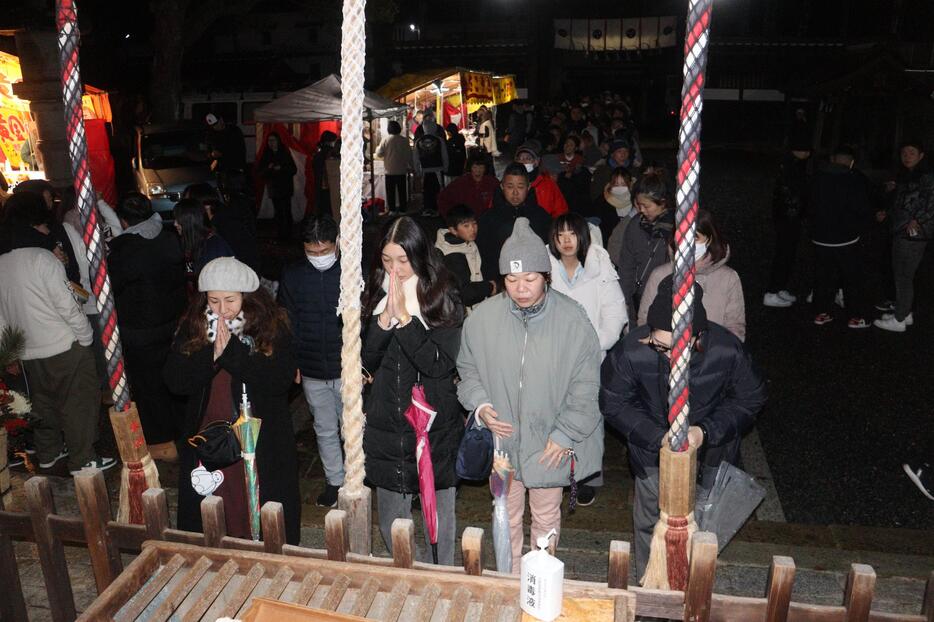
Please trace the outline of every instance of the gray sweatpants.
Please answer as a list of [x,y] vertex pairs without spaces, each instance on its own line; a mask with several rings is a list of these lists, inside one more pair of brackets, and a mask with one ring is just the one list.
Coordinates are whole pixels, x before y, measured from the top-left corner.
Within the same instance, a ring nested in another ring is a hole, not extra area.
[[69,470],[78,470],[97,457],[93,445],[97,434],[101,405],[101,392],[92,349],[74,342],[68,351],[43,359],[24,360],[24,365],[30,388],[33,414],[37,419],[34,429],[34,439],[39,462],[51,462],[62,450],[62,434],[69,450],[68,465]]
[[914,298],[914,279],[925,252],[927,241],[918,241],[901,237],[896,237],[893,242],[892,251],[892,261],[896,294],[895,318],[901,322],[911,312]]
[[[455,501],[456,487],[436,490],[438,525],[438,564],[453,566],[456,528]],[[387,548],[392,555],[391,529],[393,521],[398,518],[412,519],[411,505],[413,495],[400,493],[377,487],[377,507],[380,531]],[[433,562],[427,530],[425,530],[424,547],[417,546],[417,560],[428,563]]]

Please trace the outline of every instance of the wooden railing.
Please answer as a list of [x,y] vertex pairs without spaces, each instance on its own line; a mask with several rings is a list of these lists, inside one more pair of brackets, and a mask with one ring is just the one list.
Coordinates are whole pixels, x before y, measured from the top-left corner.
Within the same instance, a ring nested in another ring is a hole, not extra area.
[[[120,552],[138,553],[145,540],[161,540],[193,545],[323,559],[493,577],[505,575],[483,569],[483,530],[469,526],[462,535],[463,568],[440,567],[415,561],[415,535],[413,521],[398,519],[392,526],[393,559],[357,555],[349,552],[348,516],[341,510],[331,510],[325,517],[325,550],[286,545],[283,508],[280,503],[268,502],[260,509],[264,541],[256,542],[227,536],[223,502],[220,497],[206,497],[201,505],[204,534],[170,529],[168,506],[164,490],[151,488],[143,494],[144,526],[113,522],[105,479],[100,471],[87,470],[73,477],[81,518],[57,515],[49,481],[40,475],[25,481],[26,512],[9,512],[0,507],[0,584],[5,592],[0,599],[0,618],[5,622],[27,620],[27,612],[12,540],[35,542],[53,619],[58,622],[75,620],[76,610],[63,546],[86,545],[98,592],[103,592],[123,570]],[[927,581],[919,616],[872,611],[876,576],[871,566],[852,564],[840,606],[821,606],[791,601],[795,570],[792,558],[773,556],[765,596],[760,598],[713,594],[718,543],[712,533],[698,533],[693,536],[689,580],[686,592],[649,590],[629,585],[630,549],[628,542],[611,541],[608,558],[608,588],[627,589],[636,596],[635,615],[703,622],[709,620],[741,620],[837,622],[899,621],[910,622],[934,622],[934,570]],[[573,581],[575,585],[599,587],[603,584]]]

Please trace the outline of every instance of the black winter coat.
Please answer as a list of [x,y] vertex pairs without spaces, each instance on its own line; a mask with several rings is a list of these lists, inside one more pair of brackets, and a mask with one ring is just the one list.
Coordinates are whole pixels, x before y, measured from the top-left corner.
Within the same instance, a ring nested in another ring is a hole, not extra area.
[[[256,455],[260,484],[260,503],[275,501],[282,503],[284,508],[287,542],[299,545],[300,535],[301,501],[298,480],[298,465],[293,426],[288,404],[288,393],[294,379],[295,364],[289,344],[289,335],[283,334],[276,339],[273,355],[253,353],[240,340],[232,336],[222,356],[215,362],[211,343],[190,355],[181,353],[179,340],[174,344],[163,373],[166,383],[172,392],[189,396],[185,419],[183,440],[197,434],[207,406],[212,381],[221,367],[232,375],[231,389],[234,404],[240,403],[241,383],[246,384],[254,415],[262,420]],[[203,532],[200,511],[201,496],[191,487],[190,473],[198,463],[191,447],[184,441],[179,444],[179,472],[178,529]]]
[[[708,329],[700,338],[700,346],[692,352],[690,364],[690,424],[703,428],[707,436],[698,456],[701,465],[717,468],[722,461],[738,464],[741,438],[753,426],[756,416],[766,402],[765,382],[737,337],[718,324],[710,323]],[[650,327],[643,325],[633,330],[607,354],[601,369],[600,407],[608,424],[625,436],[628,442],[630,462],[634,475],[645,478],[645,468],[658,466],[660,444],[669,427],[667,419],[669,364],[668,359],[640,341],[649,335]]]
[[367,479],[373,485],[400,493],[419,493],[415,434],[404,414],[411,402],[412,388],[420,376],[430,405],[438,413],[429,432],[436,489],[454,487],[457,481],[454,469],[465,420],[455,389],[456,360],[459,349],[461,327],[426,329],[416,317],[404,327],[386,331],[377,324],[377,316],[370,319],[363,342],[363,366],[375,377],[364,398],[366,421],[364,440]]
[[108,262],[109,271],[121,333],[126,341],[134,345],[149,345],[162,341],[167,348],[176,324],[187,303],[185,261],[177,236],[164,230],[152,239],[131,233],[119,235],[111,241]]
[[341,267],[339,262],[326,271],[321,272],[304,259],[286,267],[281,278],[278,293],[278,300],[288,313],[294,337],[293,344],[297,362],[303,376],[321,380],[341,378],[342,320],[336,313],[340,292]]
[[290,198],[293,194],[293,178],[298,170],[287,146],[280,144],[279,151],[274,151],[270,148],[266,148],[260,161],[257,165],[257,170],[266,182],[268,195],[271,199]]
[[857,240],[867,231],[871,221],[872,205],[867,181],[861,173],[838,164],[827,164],[813,179],[810,193],[808,223],[811,241],[826,244],[841,244]]
[[497,189],[493,197],[491,208],[482,214],[478,222],[478,235],[476,241],[481,257],[481,269],[485,280],[495,280],[499,278],[499,256],[503,245],[512,233],[516,219],[521,216],[529,219],[532,230],[547,244],[551,226],[551,217],[536,201],[534,190],[530,189],[524,203],[517,208],[507,202],[501,189]]

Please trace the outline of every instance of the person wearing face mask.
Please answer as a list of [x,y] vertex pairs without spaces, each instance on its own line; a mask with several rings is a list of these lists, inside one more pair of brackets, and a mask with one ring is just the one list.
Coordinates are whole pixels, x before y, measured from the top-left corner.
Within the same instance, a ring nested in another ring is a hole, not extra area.
[[[658,518],[658,471],[659,449],[668,439],[668,384],[672,339],[672,277],[668,276],[659,283],[658,292],[647,313],[647,323],[630,331],[620,346],[610,351],[602,364],[599,403],[606,422],[626,438],[631,469],[635,479],[633,522],[637,578],[644,576],[653,530]],[[738,464],[741,438],[751,429],[766,400],[765,382],[738,338],[725,328],[707,319],[703,287],[695,284],[692,349],[690,364],[690,414],[689,443],[698,449],[698,473],[706,488],[722,462]]]
[[517,149],[515,159],[517,163],[523,165],[529,177],[531,187],[535,192],[535,198],[538,204],[553,218],[568,212],[568,204],[557,183],[549,173],[540,168],[541,158],[541,147],[537,141],[531,140],[524,143]]
[[189,396],[185,418],[185,442],[179,443],[178,529],[201,533],[203,529],[200,506],[203,496],[213,494],[223,499],[227,534],[234,537],[251,539],[243,462],[239,458],[210,472],[199,459],[192,444],[197,442],[197,435],[209,425],[236,420],[239,405],[245,392],[254,416],[263,420],[255,455],[259,481],[259,502],[276,501],[284,507],[286,542],[298,545],[300,538],[301,499],[299,490],[297,453],[287,398],[296,372],[287,313],[277,305],[252,269],[233,257],[221,257],[208,263],[200,273],[198,281],[199,293],[191,302],[180,320],[170,355],[162,373],[171,391]]
[[598,200],[602,195],[614,171],[619,168],[628,168],[631,164],[631,143],[624,137],[615,137],[609,144],[606,158],[600,161],[595,168],[590,187],[590,197],[592,201]]
[[[278,291],[278,301],[287,311],[294,337],[293,346],[297,359],[302,387],[312,419],[318,450],[325,476],[325,487],[316,500],[318,507],[335,507],[339,490],[344,480],[344,464],[340,433],[342,420],[341,371],[342,325],[341,316],[336,313],[340,291],[341,267],[339,261],[338,226],[330,216],[318,214],[308,219],[303,230],[304,257],[284,269]],[[297,433],[308,428],[307,414],[300,412],[293,415],[293,424]]]
[[[699,210],[696,225],[695,256],[696,280],[704,289],[704,303],[708,319],[721,325],[738,337],[741,341],[745,341],[746,331],[745,305],[742,286],[738,273],[727,265],[730,255],[730,248],[709,212],[705,210]],[[648,310],[655,299],[660,281],[673,273],[673,263],[669,262],[654,269],[646,282],[639,308],[638,325],[644,325],[647,321]],[[669,247],[669,251],[672,256],[675,250]]]
[[606,248],[614,260],[618,259],[622,244],[622,239],[626,226],[636,212],[633,203],[631,193],[632,178],[627,168],[617,167],[613,172],[602,196],[592,204],[590,213],[600,219],[600,227],[603,239],[607,241]]
[[673,233],[674,218],[673,200],[670,187],[663,169],[656,169],[652,174],[644,173],[634,186],[635,203],[640,217],[625,228],[621,252],[616,262],[630,317],[636,317],[647,278],[654,269],[668,260],[667,248]]
[[601,349],[597,335],[583,306],[550,287],[552,263],[547,249],[525,218],[517,218],[512,234],[503,246],[497,264],[505,282],[505,292],[480,304],[465,322],[457,366],[461,380],[456,389],[462,406],[476,414],[477,425],[488,427],[517,472],[507,496],[513,573],[519,573],[524,539],[523,519],[527,496],[531,515],[531,542],[553,529],[560,531],[563,488],[574,482],[585,480],[602,468],[604,431],[597,403]]
[[[456,528],[455,501],[455,460],[464,429],[464,419],[455,388],[456,361],[464,312],[456,284],[422,228],[410,217],[401,217],[387,223],[377,247],[372,269],[364,292],[362,317],[365,324],[361,356],[369,380],[364,396],[366,419],[364,442],[366,478],[376,489],[380,533],[392,554],[392,522],[398,518],[412,519],[412,499],[420,490],[416,454],[416,433],[404,414],[412,403],[414,386],[421,383],[430,409],[437,411],[428,432],[436,492],[438,526],[436,563],[453,566]],[[418,558],[422,561],[433,561],[426,548],[419,547]]]

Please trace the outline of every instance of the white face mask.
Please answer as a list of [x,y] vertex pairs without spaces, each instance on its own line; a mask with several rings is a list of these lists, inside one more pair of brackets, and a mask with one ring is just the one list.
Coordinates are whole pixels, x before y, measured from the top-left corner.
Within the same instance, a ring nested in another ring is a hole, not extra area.
[[626,198],[630,197],[630,189],[626,186],[615,186],[610,188],[610,193],[615,196],[621,198],[625,197]]
[[306,256],[308,260],[312,265],[315,268],[320,271],[325,271],[331,268],[337,261],[337,257],[336,252],[321,256]]
[[528,173],[532,173],[535,169],[535,165],[531,163],[524,163],[525,168]]
[[695,261],[699,261],[701,259],[707,254],[708,248],[707,243],[695,241]]

